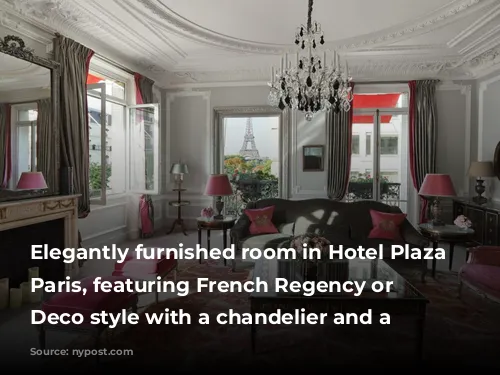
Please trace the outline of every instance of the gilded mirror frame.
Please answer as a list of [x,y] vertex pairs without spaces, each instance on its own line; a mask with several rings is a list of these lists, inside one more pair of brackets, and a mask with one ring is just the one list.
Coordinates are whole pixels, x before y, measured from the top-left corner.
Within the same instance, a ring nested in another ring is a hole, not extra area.
[[27,47],[23,39],[17,36],[8,35],[0,39],[0,52],[22,60],[27,61],[48,69],[51,71],[51,81],[50,85],[51,89],[52,120],[57,124],[55,132],[53,136],[57,146],[54,152],[53,166],[57,172],[56,175],[56,186],[49,191],[43,193],[39,193],[24,191],[20,191],[0,190],[0,202],[44,196],[57,194],[59,190],[60,151],[59,144],[60,146],[59,105],[60,97],[59,93],[60,85],[60,64],[53,60],[48,59],[35,55],[33,50]]

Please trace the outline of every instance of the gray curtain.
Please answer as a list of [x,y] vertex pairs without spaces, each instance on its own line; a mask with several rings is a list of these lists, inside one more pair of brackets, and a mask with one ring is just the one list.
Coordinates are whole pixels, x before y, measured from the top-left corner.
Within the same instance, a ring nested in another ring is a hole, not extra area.
[[0,188],[6,188],[10,177],[10,157],[11,159],[10,150],[10,105],[0,103]]
[[68,38],[58,35],[54,42],[54,48],[55,60],[61,64],[60,90],[61,136],[61,167],[73,167],[73,182],[75,193],[81,195],[79,202],[79,217],[86,217],[90,211],[89,178],[89,138],[86,85],[89,64],[94,51]]
[[[420,189],[426,174],[436,172],[437,127],[437,116],[436,87],[439,82],[438,80],[409,81],[410,95],[409,115],[410,131],[410,166],[413,183],[416,190]],[[420,222],[424,222],[427,208],[427,203],[424,199],[422,203],[422,209],[420,215]]]
[[350,111],[346,112],[343,111],[336,113],[332,110],[327,113],[326,129],[327,155],[327,163],[328,167],[327,176],[327,192],[330,199],[338,201],[344,199],[348,186],[350,174],[351,152],[352,130],[353,109],[352,106]]
[[51,99],[44,99],[37,101],[38,110],[37,125],[37,143],[36,147],[37,159],[37,170],[43,173],[48,187],[53,191],[57,191],[57,176],[59,172],[57,169],[57,162],[55,156],[54,150],[58,149],[58,145],[55,144],[53,134],[56,132],[55,127],[58,125],[52,122],[52,108]]
[[151,104],[154,102],[154,98],[153,91],[154,81],[137,73],[135,75],[136,91],[137,93],[136,98],[137,104]]

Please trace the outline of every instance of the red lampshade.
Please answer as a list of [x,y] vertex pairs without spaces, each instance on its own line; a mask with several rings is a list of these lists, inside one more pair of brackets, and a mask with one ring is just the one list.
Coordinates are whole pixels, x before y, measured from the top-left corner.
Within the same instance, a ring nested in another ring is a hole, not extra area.
[[40,190],[48,188],[43,175],[42,172],[23,172],[19,180],[17,185],[17,189],[24,190]]
[[210,176],[206,186],[205,195],[214,196],[228,196],[233,195],[233,191],[228,177],[226,174],[214,174]]
[[419,195],[424,196],[448,197],[453,196],[457,196],[451,179],[449,175],[445,174],[426,174],[425,178],[419,191]]

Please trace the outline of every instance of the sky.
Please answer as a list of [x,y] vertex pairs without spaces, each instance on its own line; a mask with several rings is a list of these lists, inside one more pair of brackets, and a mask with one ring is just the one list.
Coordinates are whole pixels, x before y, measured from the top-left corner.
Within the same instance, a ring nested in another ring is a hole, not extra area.
[[[279,154],[279,117],[252,117],[253,130],[256,146],[261,157],[267,157],[274,160],[278,160]],[[226,155],[239,154],[241,148],[243,144],[247,119],[248,118],[233,118],[225,118],[225,137],[224,154]]]

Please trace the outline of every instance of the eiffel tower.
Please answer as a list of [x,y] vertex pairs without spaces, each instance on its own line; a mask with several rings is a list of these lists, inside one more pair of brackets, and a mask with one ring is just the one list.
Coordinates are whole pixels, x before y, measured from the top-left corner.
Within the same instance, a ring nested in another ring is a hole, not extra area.
[[[259,151],[257,150],[255,142],[255,138],[253,132],[253,128],[252,119],[248,117],[246,125],[245,134],[242,147],[240,150],[240,155],[249,160],[260,159]],[[250,147],[247,146],[250,144]]]

